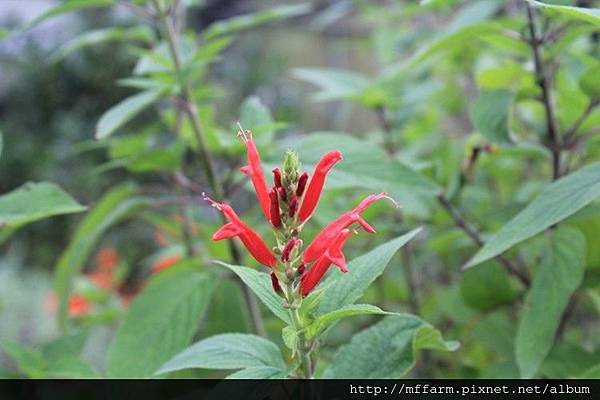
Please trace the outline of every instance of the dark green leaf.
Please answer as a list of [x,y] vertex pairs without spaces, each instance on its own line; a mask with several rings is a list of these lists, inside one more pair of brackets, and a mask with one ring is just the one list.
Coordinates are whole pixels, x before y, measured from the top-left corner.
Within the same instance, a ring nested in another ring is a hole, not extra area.
[[573,229],[562,228],[552,234],[545,256],[537,270],[531,287],[525,301],[525,307],[520,319],[516,340],[516,356],[522,377],[527,378],[533,377],[544,359],[548,354],[554,342],[555,333],[560,321],[563,312],[572,294],[582,282],[584,273],[585,239],[581,233]]
[[513,96],[510,91],[502,89],[495,90],[483,90],[471,109],[470,115],[474,125],[481,134],[493,142],[498,143],[506,143],[510,142],[509,133],[509,111]]
[[594,163],[583,168],[552,183],[523,210],[506,224],[494,235],[487,240],[485,244],[465,266],[465,268],[473,267],[498,255],[515,245],[541,232],[568,217],[588,204],[600,195],[600,163]]

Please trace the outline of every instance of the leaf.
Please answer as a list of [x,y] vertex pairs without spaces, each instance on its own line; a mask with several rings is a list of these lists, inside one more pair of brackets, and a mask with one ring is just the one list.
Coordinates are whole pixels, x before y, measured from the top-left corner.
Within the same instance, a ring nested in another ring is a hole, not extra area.
[[350,379],[354,378],[367,379],[373,379],[398,378],[403,376],[415,365],[417,352],[421,349],[433,349],[445,351],[454,351],[459,345],[455,342],[444,342],[440,332],[424,321],[407,313],[394,316],[389,316],[372,326],[353,336],[349,344],[340,347],[334,355],[329,367],[324,374],[323,378]]
[[235,266],[219,261],[214,262],[229,269],[233,272],[254,292],[264,305],[268,307],[275,315],[287,324],[291,324],[289,314],[283,307],[283,299],[277,295],[273,289],[270,276],[266,273],[260,272],[248,267],[240,266]]
[[129,97],[123,100],[105,112],[98,121],[96,127],[95,138],[99,140],[104,139],[108,137],[124,124],[128,122],[144,109],[149,106],[160,98],[162,94],[161,90],[150,89]]
[[269,143],[273,137],[275,125],[273,118],[269,109],[261,102],[260,98],[253,96],[248,96],[243,102],[240,108],[240,122],[243,127],[252,130],[259,144]]
[[14,342],[3,341],[0,346],[14,361],[18,369],[29,378],[43,378],[45,375],[46,363],[41,354],[18,343]]
[[599,63],[587,69],[582,75],[579,81],[579,85],[582,91],[592,99],[600,99],[600,79],[597,78],[600,74],[600,63]]
[[100,377],[100,373],[96,370],[87,362],[78,357],[70,356],[63,356],[53,359],[48,359],[48,364],[45,376],[49,378],[87,379]]
[[417,228],[408,233],[379,246],[372,250],[368,253],[349,262],[347,267],[350,272],[343,274],[336,270],[325,279],[320,285],[331,286],[324,294],[320,304],[319,313],[321,315],[338,310],[347,305],[351,304],[363,295],[363,293],[370,285],[383,271],[395,253],[405,244],[420,232],[422,228]]
[[248,14],[230,18],[211,24],[204,32],[204,38],[213,38],[217,36],[230,34],[255,27],[263,24],[293,17],[305,14],[310,11],[310,4],[295,4],[293,5],[287,5],[272,7],[266,10],[251,14]]
[[585,379],[600,379],[600,364],[596,365],[596,366],[589,369],[580,376],[580,378]]
[[127,311],[108,350],[107,363],[107,376],[114,378],[136,378],[149,377],[164,363],[188,345],[197,329],[199,321],[203,316],[211,297],[216,279],[210,274],[197,271],[195,262],[189,261],[179,263],[153,278],[140,294],[134,298]]
[[198,342],[184,350],[166,363],[154,375],[192,368],[219,369],[248,369],[269,367],[284,371],[286,367],[278,347],[272,342],[267,339],[251,334],[229,333],[209,337]]
[[589,165],[552,183],[543,191],[524,209],[507,223],[494,235],[488,239],[483,247],[467,263],[463,268],[469,268],[495,257],[513,246],[543,231],[549,227],[565,219],[588,204],[600,195],[600,161]]
[[373,315],[394,314],[382,310],[378,307],[367,304],[349,304],[338,309],[321,315],[314,320],[306,329],[306,335],[308,339],[315,337],[341,319],[358,315]]
[[47,182],[33,183],[29,182],[10,192],[0,196],[0,243],[16,230],[20,227],[29,223],[53,216],[81,212],[87,209],[81,205],[54,183]]
[[505,270],[499,264],[494,261],[488,261],[489,265],[465,271],[460,282],[460,290],[462,297],[467,305],[476,310],[487,311],[492,310],[503,304],[511,304],[519,294],[512,284]]
[[600,25],[600,9],[594,8],[584,8],[578,7],[547,4],[538,1],[530,0],[526,0],[532,5],[550,13],[561,15],[571,18],[593,23],[593,24]]
[[380,147],[370,141],[358,139],[350,135],[325,132],[321,132],[308,135],[293,143],[293,147],[299,154],[305,169],[310,172],[318,162],[320,157],[328,151],[336,149],[343,153],[343,160],[336,165],[328,175],[326,183],[327,189],[350,188],[363,188],[378,192],[385,191],[400,204],[404,213],[411,215],[427,216],[426,199],[433,199],[442,189],[432,180],[399,161],[389,159],[384,153]]
[[509,133],[509,111],[513,96],[510,91],[501,89],[495,90],[483,90],[474,103],[470,113],[471,119],[476,128],[483,136],[496,143],[506,143],[510,142]]
[[152,32],[147,26],[136,26],[131,28],[113,27],[89,31],[81,34],[60,46],[51,56],[51,62],[58,62],[74,52],[86,47],[97,45],[101,43],[112,41],[140,41],[147,42],[152,39]]
[[585,238],[578,230],[562,228],[552,234],[544,258],[536,271],[531,287],[526,297],[524,309],[520,319],[516,339],[516,358],[523,378],[530,378],[535,375],[542,362],[551,350],[556,332],[563,312],[573,292],[578,288],[582,281],[584,272]]
[[319,87],[321,91],[314,95],[314,100],[319,101],[326,101],[346,99],[358,96],[370,87],[370,80],[363,75],[353,72],[335,69],[313,68],[295,68],[292,73],[294,77],[311,83]]
[[55,359],[62,357],[75,357],[79,356],[84,347],[87,336],[83,331],[76,333],[60,337],[45,344],[42,349],[43,357],[48,360]]
[[227,379],[282,379],[287,378],[294,369],[289,369],[285,370],[280,368],[268,366],[261,366],[259,367],[255,367],[243,369],[236,372],[227,376]]
[[133,197],[135,186],[126,184],[116,187],[106,194],[80,224],[77,230],[71,239],[67,247],[59,258],[55,267],[54,287],[59,299],[58,320],[62,330],[66,330],[68,314],[67,305],[74,278],[79,274],[94,247],[107,229],[140,210],[147,205],[147,200],[143,198]]
[[115,3],[115,0],[72,0],[64,2],[60,5],[49,10],[36,18],[26,25],[21,31],[26,31],[53,17],[69,12],[87,8],[93,8],[110,6]]

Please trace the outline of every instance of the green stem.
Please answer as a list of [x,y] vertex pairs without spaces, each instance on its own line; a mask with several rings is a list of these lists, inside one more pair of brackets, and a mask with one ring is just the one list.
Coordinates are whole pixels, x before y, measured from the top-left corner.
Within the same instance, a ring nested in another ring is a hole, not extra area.
[[[198,114],[198,110],[193,98],[191,86],[189,82],[182,80],[182,76],[183,68],[181,55],[177,46],[177,34],[172,20],[167,13],[161,6],[159,0],[153,0],[153,4],[164,30],[164,36],[167,42],[176,73],[180,82],[180,95],[185,105],[184,110],[191,124],[192,128],[197,144],[197,151],[210,187],[215,197],[220,198],[224,198],[224,190],[215,173],[212,158],[207,146],[202,125]],[[262,336],[266,336],[266,333],[258,304],[255,297],[247,286],[240,282],[240,283],[252,322],[256,333]],[[234,263],[238,265],[242,263],[241,255],[239,249],[234,241],[229,241],[229,249],[231,257]],[[223,222],[226,222],[224,215],[221,215]]]
[[301,361],[301,366],[303,377],[307,379],[311,379],[313,374],[313,370],[312,361],[310,354],[311,341],[306,340],[305,335],[303,331],[304,328],[297,308],[293,308],[295,309],[290,309],[290,314],[293,326],[298,333],[297,350],[298,355]]

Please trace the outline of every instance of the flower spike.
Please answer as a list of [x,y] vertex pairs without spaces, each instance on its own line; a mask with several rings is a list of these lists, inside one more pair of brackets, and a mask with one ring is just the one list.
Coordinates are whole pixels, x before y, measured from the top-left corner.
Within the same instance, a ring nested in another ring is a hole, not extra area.
[[321,231],[306,248],[303,254],[303,261],[307,263],[317,260],[327,249],[339,234],[343,230],[347,228],[354,223],[359,223],[363,230],[369,233],[375,233],[375,229],[364,220],[360,214],[364,211],[374,202],[383,198],[390,200],[397,207],[397,203],[388,196],[385,191],[376,195],[370,195],[360,202],[356,208],[345,213],[332,222]]
[[267,221],[270,222],[270,205],[269,190],[266,183],[259,154],[251,132],[250,130],[244,130],[238,121],[238,126],[240,129],[238,135],[244,143],[246,145],[248,165],[241,167],[240,171],[251,178],[255,190],[264,214]]
[[298,213],[299,221],[302,223],[309,219],[313,213],[318,203],[325,181],[326,175],[335,164],[342,159],[342,153],[337,150],[329,152],[323,156],[315,168],[304,194],[301,206]]
[[342,249],[349,236],[358,234],[358,230],[343,229],[336,237],[332,243],[313,265],[309,271],[302,275],[300,287],[300,291],[303,296],[306,296],[320,281],[331,265],[333,264],[339,267],[342,272],[348,272],[346,265],[346,260],[344,254],[342,253]]
[[212,239],[216,241],[230,238],[239,237],[252,256],[260,263],[270,268],[274,268],[277,262],[276,258],[274,255],[257,233],[244,223],[230,206],[224,203],[218,203],[203,193],[203,198],[211,204],[215,208],[223,213],[229,222],[214,233]]

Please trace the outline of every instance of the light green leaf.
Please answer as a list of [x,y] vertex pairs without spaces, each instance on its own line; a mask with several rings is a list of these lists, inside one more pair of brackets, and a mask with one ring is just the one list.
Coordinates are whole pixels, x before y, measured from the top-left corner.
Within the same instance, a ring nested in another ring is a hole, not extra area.
[[541,9],[542,10],[552,14],[562,15],[570,18],[589,22],[600,26],[600,9],[594,8],[587,8],[568,6],[548,4],[532,0],[526,0],[531,4]]
[[417,228],[408,233],[379,246],[372,250],[368,253],[349,262],[347,267],[349,272],[344,274],[336,270],[331,273],[324,281],[321,285],[330,286],[323,296],[320,304],[319,313],[321,315],[338,310],[347,305],[351,304],[363,295],[363,293],[378,276],[382,273],[394,254],[405,244],[420,232],[422,228]]
[[99,140],[104,139],[108,137],[124,124],[128,122],[144,109],[149,106],[160,98],[162,94],[161,90],[150,89],[127,98],[112,107],[103,114],[99,120],[96,126],[95,138]]
[[85,207],[76,202],[73,198],[54,183],[47,182],[33,183],[29,182],[10,192],[0,196],[0,243],[17,229],[22,226],[29,223],[56,215],[75,213],[85,211]]
[[45,377],[50,378],[86,379],[96,378],[100,378],[100,373],[95,369],[86,361],[78,357],[72,356],[61,356],[57,358],[48,359],[47,364],[47,368],[45,372]]
[[45,371],[47,366],[45,361],[40,352],[28,348],[18,343],[14,342],[3,341],[0,345],[0,348],[12,358],[20,372],[29,378],[43,378],[45,375]]
[[279,318],[288,324],[291,324],[289,314],[283,307],[284,300],[276,294],[273,288],[270,276],[266,273],[260,272],[248,267],[240,266],[235,266],[219,261],[215,261],[216,263],[229,269],[237,275],[257,296],[261,301],[266,306]]
[[284,343],[289,349],[293,351],[292,356],[293,357],[294,357],[296,349],[296,345],[298,337],[298,331],[293,327],[295,326],[288,325],[282,329],[282,339]]
[[261,101],[257,96],[250,96],[245,99],[240,108],[240,124],[246,129],[251,129],[259,144],[269,143],[273,137],[275,125],[273,118],[270,111]]
[[463,268],[469,268],[495,257],[513,246],[543,231],[549,227],[565,219],[588,204],[600,195],[600,162],[589,165],[552,183],[523,210],[502,227],[498,232],[487,240],[483,248],[478,251]]
[[600,99],[600,79],[598,78],[600,75],[600,63],[599,63],[589,68],[586,72],[585,71],[582,75],[579,81],[579,85],[582,91],[592,99]]
[[293,76],[297,78],[313,84],[319,87],[320,91],[314,95],[314,100],[319,101],[326,101],[346,99],[358,96],[370,87],[370,80],[366,77],[360,74],[349,71],[335,69],[313,68],[297,68],[293,70]]
[[93,8],[110,6],[116,2],[115,0],[71,0],[63,3],[56,7],[52,8],[36,18],[26,25],[22,30],[23,31],[28,30],[53,17],[69,12],[87,8]]
[[226,379],[286,379],[293,370],[294,369],[283,369],[275,367],[267,366],[261,366],[257,367],[253,367],[240,370],[234,373],[227,376]]
[[325,313],[316,318],[306,329],[306,336],[310,339],[317,336],[326,329],[330,327],[335,323],[344,318],[357,315],[373,315],[394,314],[382,310],[378,307],[367,304],[350,304],[345,306],[344,306],[339,309]]
[[455,342],[445,342],[439,331],[424,321],[407,313],[389,317],[353,336],[349,344],[340,347],[333,356],[330,366],[324,373],[324,378],[348,378],[373,379],[398,378],[406,374],[414,365],[416,361],[417,351],[421,349],[432,349],[446,351],[454,351],[459,345]]
[[524,311],[520,319],[516,339],[516,358],[523,378],[530,378],[535,375],[542,362],[550,351],[554,342],[555,333],[558,326],[563,312],[573,292],[578,288],[582,281],[584,272],[585,238],[578,230],[562,228],[552,234],[544,258],[536,271],[534,279],[525,301]]
[[272,7],[266,10],[255,13],[229,18],[225,20],[214,23],[207,28],[204,33],[205,38],[213,38],[217,36],[226,35],[255,27],[264,24],[297,16],[305,14],[310,11],[310,4],[296,4],[292,5],[287,5]]
[[475,101],[470,112],[471,119],[476,128],[483,136],[496,143],[506,143],[510,142],[509,133],[509,111],[513,96],[510,91],[502,89],[484,90]]
[[434,198],[442,190],[435,182],[399,161],[389,159],[378,145],[369,141],[359,139],[347,134],[341,134],[326,132],[319,132],[303,137],[291,145],[299,154],[305,169],[310,173],[322,155],[328,151],[336,149],[342,152],[344,158],[331,171],[328,175],[326,185],[327,189],[348,188],[362,188],[378,192],[385,191],[401,205],[403,213],[421,216],[427,215],[426,200]]
[[271,367],[280,370],[286,369],[280,350],[275,344],[267,339],[252,334],[229,333],[214,336],[204,339],[187,348],[162,366],[155,374],[161,374],[169,372],[192,368],[219,369],[241,369]]
[[53,359],[57,359],[61,357],[75,357],[79,356],[84,347],[87,336],[83,331],[76,333],[60,337],[45,344],[42,349],[43,357],[48,360]]
[[79,274],[94,247],[107,229],[148,205],[147,200],[142,198],[133,197],[136,189],[134,185],[123,185],[115,188],[105,195],[81,223],[70,241],[68,246],[59,258],[55,267],[54,287],[59,297],[59,305],[58,318],[61,329],[66,330],[68,313],[67,304],[74,278]]
[[57,62],[63,59],[72,53],[86,47],[97,45],[101,43],[119,41],[136,41],[149,42],[152,38],[152,32],[147,26],[136,26],[131,28],[113,27],[85,32],[81,34],[60,46],[51,56],[51,62]]
[[135,378],[150,377],[158,368],[188,345],[197,329],[199,321],[203,316],[211,297],[215,282],[213,274],[198,272],[196,262],[184,261],[157,275],[133,301],[128,309],[108,351],[107,362],[107,375],[113,378]]

